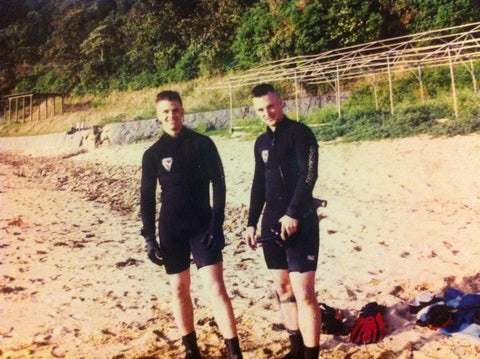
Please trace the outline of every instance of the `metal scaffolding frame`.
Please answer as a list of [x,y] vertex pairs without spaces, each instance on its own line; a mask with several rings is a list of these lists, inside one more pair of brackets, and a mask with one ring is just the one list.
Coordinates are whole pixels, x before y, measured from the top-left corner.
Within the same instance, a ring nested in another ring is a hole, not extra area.
[[427,68],[444,67],[448,66],[450,70],[452,89],[453,105],[456,117],[458,117],[458,109],[455,85],[455,65],[461,64],[465,66],[472,77],[474,91],[477,92],[477,83],[472,62],[480,58],[480,22],[468,24],[366,43],[329,51],[316,55],[298,56],[266,63],[235,75],[230,76],[208,88],[213,89],[229,89],[232,99],[232,89],[265,82],[294,81],[295,87],[295,95],[298,120],[298,88],[300,84],[315,84],[328,83],[336,91],[336,99],[339,116],[341,116],[340,91],[341,81],[363,78],[371,78],[374,86],[375,103],[378,110],[377,85],[378,77],[387,75],[389,84],[390,112],[394,114],[393,77],[395,73],[411,71],[419,82],[421,98],[424,102],[424,93],[422,71]]

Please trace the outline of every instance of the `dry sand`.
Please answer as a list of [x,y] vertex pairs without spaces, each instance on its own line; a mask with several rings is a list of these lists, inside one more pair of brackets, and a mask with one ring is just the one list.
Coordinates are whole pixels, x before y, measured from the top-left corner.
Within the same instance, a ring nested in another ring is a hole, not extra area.
[[[166,277],[163,268],[156,267],[146,259],[143,240],[139,235],[138,188],[142,153],[152,141],[120,147],[102,148],[68,158],[45,158],[19,157],[15,154],[0,154],[0,358],[44,357],[77,358],[182,358],[182,347],[172,318]],[[437,293],[450,286],[469,292],[480,292],[479,258],[480,208],[480,135],[471,136],[434,139],[424,137],[347,144],[331,143],[320,145],[320,166],[315,195],[328,200],[328,207],[320,210],[321,250],[316,282],[319,301],[340,309],[350,325],[363,305],[374,300],[387,306],[387,335],[382,342],[365,346],[349,344],[348,337],[321,335],[321,358],[477,358],[480,346],[469,339],[444,336],[439,332],[417,326],[408,311],[408,302],[422,291]],[[232,298],[245,358],[279,358],[286,353],[287,333],[271,329],[281,321],[261,252],[248,249],[240,238],[245,225],[253,165],[253,142],[234,139],[214,138],[224,163],[227,182],[227,218],[225,226],[228,243],[224,253],[226,283]],[[203,289],[197,271],[192,269],[192,292],[195,304],[195,320],[201,348],[206,357],[221,358],[225,356],[220,334],[202,294]]]

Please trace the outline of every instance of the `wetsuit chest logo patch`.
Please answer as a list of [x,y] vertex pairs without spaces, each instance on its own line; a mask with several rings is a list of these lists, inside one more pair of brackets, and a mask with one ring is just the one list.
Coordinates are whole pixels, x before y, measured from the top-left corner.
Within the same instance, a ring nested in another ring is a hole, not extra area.
[[261,153],[262,159],[264,163],[267,163],[269,155],[269,151],[267,150],[263,150]]
[[162,158],[162,164],[165,169],[169,172],[170,172],[173,161],[173,159],[172,157]]

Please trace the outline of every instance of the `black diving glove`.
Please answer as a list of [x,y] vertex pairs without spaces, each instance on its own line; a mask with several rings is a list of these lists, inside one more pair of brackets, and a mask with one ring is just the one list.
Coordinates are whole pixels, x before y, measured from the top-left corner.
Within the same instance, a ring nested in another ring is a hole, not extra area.
[[153,239],[146,239],[147,254],[149,258],[153,263],[158,265],[160,266],[164,264],[163,257],[163,252],[158,243],[155,239],[151,238]]
[[223,249],[225,246],[225,239],[222,226],[220,225],[211,225],[204,235],[201,241],[201,243],[205,245],[206,246],[208,250],[217,249]]
[[160,266],[164,264],[163,257],[163,251],[156,240],[154,236],[145,234],[144,230],[142,228],[141,235],[145,238],[148,258],[154,263]]

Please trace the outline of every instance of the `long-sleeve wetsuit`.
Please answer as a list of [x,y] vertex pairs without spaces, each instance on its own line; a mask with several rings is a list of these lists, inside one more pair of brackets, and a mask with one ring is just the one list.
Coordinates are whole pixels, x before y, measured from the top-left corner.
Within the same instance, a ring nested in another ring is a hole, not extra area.
[[312,210],[312,192],[317,178],[318,162],[318,146],[312,131],[305,125],[284,117],[277,125],[274,132],[267,128],[267,132],[261,135],[255,143],[255,171],[251,194],[248,226],[256,227],[263,208],[265,206],[261,229],[263,235],[268,235],[270,230],[278,224],[280,218],[285,214],[299,221],[297,230],[281,248],[274,240],[263,243],[262,248],[268,269],[286,269],[300,272],[315,271],[318,262],[319,236],[318,218],[316,212]]
[[318,164],[318,144],[310,128],[303,124],[284,117],[278,124],[274,133],[269,127],[265,133],[258,137],[255,143],[255,170],[251,194],[248,226],[256,226],[265,203],[266,211],[273,209],[284,213],[293,218],[298,219],[311,208],[313,198],[312,193],[317,178]]
[[[168,216],[173,226],[178,218],[185,219],[200,217],[205,218],[206,212],[211,220],[211,225],[221,226],[223,224],[226,192],[223,167],[217,150],[213,142],[210,138],[183,127],[176,139],[165,134],[144,153],[142,164],[141,197],[141,213],[145,236],[155,237],[156,184],[158,179],[161,189],[162,215]],[[213,208],[210,207],[209,187],[211,181],[213,192]]]

